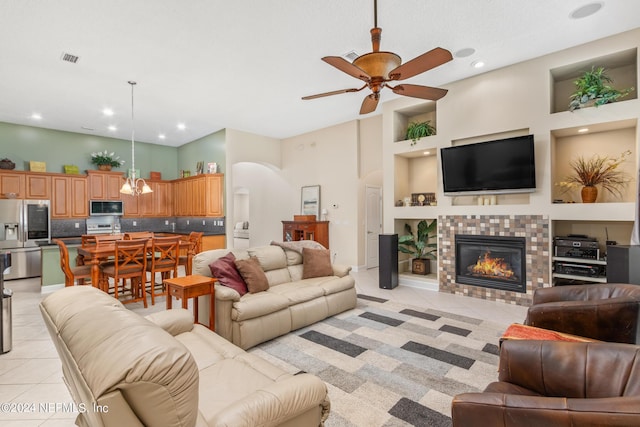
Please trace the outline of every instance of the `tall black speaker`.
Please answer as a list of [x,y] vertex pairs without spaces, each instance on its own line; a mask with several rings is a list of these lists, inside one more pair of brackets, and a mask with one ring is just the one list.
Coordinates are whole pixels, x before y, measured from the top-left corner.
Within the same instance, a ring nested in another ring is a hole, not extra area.
[[398,234],[379,234],[379,287],[382,289],[392,289],[398,286],[399,277],[398,276]]
[[640,284],[640,246],[616,245],[607,246],[607,273],[606,275],[608,283],[623,283]]

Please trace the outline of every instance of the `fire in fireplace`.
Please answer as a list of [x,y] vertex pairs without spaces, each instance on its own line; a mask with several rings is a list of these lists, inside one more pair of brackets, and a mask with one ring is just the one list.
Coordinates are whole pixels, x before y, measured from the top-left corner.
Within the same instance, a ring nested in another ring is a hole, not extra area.
[[456,283],[466,284],[519,292],[526,292],[525,238],[516,237],[465,235],[455,235],[456,261]]

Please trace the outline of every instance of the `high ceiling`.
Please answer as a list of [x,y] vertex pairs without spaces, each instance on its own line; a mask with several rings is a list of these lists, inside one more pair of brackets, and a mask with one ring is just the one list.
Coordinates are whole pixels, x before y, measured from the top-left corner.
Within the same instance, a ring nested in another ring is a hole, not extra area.
[[[0,0],[0,121],[124,139],[131,139],[131,89],[126,81],[135,80],[135,140],[177,147],[226,127],[277,138],[285,138],[357,118],[365,91],[306,101],[300,99],[305,95],[360,86],[361,82],[320,61],[321,56],[342,55],[354,50],[358,55],[371,51],[369,30],[374,26],[373,0],[55,0]],[[441,87],[450,82],[611,35],[640,27],[640,0],[378,0],[378,26],[383,29],[381,49],[398,53],[405,62],[439,45],[454,54],[454,61],[403,82]],[[596,14],[580,19],[570,18],[571,12],[592,2],[603,6]],[[75,64],[61,60],[64,52],[80,57]],[[382,92],[381,103],[397,97],[389,89]],[[476,52],[461,58],[456,53],[470,47]],[[486,66],[479,70],[470,65],[475,61],[484,61]],[[102,109],[112,108],[114,115],[104,116]],[[178,122],[187,126],[184,130],[177,129]],[[109,124],[118,127],[115,131],[108,130]],[[37,112],[42,119],[31,118]]]

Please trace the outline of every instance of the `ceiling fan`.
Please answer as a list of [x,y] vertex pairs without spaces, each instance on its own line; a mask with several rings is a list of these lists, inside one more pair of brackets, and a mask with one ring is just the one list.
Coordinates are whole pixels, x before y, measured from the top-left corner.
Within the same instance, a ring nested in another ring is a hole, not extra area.
[[327,63],[352,76],[365,82],[363,87],[338,90],[304,97],[302,99],[307,100],[344,93],[358,92],[367,87],[373,92],[365,97],[360,110],[360,114],[366,114],[376,110],[380,96],[380,92],[384,87],[388,87],[396,94],[435,101],[445,96],[448,91],[444,89],[410,84],[402,84],[394,86],[389,85],[388,82],[403,80],[417,75],[439,66],[454,59],[448,50],[438,47],[431,50],[401,65],[401,57],[391,52],[380,51],[380,45],[382,29],[377,27],[377,0],[374,0],[374,28],[370,29],[373,51],[357,57],[352,63],[339,56],[328,56],[321,59]]

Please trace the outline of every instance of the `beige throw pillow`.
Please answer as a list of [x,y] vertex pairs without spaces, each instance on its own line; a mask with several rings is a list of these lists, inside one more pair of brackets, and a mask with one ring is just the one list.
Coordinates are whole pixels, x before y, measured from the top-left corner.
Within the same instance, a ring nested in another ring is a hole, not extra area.
[[235,260],[235,265],[247,286],[249,293],[255,293],[265,291],[269,288],[268,280],[256,257],[252,257],[245,260]]
[[309,278],[331,276],[334,274],[330,259],[330,252],[326,249],[317,249],[303,248],[303,279]]

